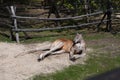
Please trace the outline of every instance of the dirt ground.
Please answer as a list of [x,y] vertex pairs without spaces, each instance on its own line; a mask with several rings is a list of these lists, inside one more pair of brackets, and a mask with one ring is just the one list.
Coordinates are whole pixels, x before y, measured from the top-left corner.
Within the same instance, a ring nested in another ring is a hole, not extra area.
[[[0,55],[0,80],[24,80],[29,78],[35,75],[40,74],[51,73],[57,71],[55,70],[60,70],[71,65],[76,64],[84,64],[84,61],[88,58],[86,57],[82,58],[78,60],[75,62],[70,61],[68,55],[69,54],[63,54],[50,56],[43,60],[44,61],[38,62],[37,59],[40,53],[42,53],[43,52],[39,51],[32,53],[29,54],[26,52],[34,49],[41,49],[41,50],[45,48],[48,48],[49,47],[51,43],[49,42],[40,43],[32,44],[21,44],[0,42],[0,52],[1,50]],[[90,51],[93,49],[87,49]]]

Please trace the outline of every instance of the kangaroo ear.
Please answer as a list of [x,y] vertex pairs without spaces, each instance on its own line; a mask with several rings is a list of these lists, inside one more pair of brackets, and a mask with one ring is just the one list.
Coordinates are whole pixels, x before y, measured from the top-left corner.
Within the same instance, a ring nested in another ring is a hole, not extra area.
[[77,32],[76,35],[81,35],[82,37],[82,34]]

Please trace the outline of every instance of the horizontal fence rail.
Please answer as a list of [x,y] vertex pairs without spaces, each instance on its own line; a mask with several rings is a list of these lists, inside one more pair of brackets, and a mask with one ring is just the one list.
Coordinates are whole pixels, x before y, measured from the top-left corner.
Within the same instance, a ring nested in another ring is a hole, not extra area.
[[[34,29],[12,29],[13,31],[20,32],[37,32],[42,31],[53,30],[62,29],[73,28],[85,26],[96,24],[100,23],[100,21],[96,21],[98,22],[86,23],[79,25],[66,26],[60,27],[50,28],[46,28]],[[107,22],[109,20],[105,20],[102,22]]]
[[89,16],[93,16],[98,14],[102,14],[103,12],[104,11],[100,11],[98,12],[97,12],[89,14],[78,16],[72,17],[60,18],[45,18],[33,17],[24,17],[20,16],[12,15],[12,18],[25,19],[32,19],[40,20],[44,20],[48,21],[46,20],[55,21],[64,20],[77,19]]

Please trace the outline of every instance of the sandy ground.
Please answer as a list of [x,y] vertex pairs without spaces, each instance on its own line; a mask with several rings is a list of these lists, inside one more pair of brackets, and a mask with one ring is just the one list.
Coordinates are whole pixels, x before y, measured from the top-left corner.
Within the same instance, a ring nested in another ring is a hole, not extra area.
[[37,61],[37,59],[40,53],[42,53],[42,51],[39,51],[32,53],[29,54],[27,53],[26,52],[33,49],[42,49],[46,47],[49,47],[51,43],[49,42],[40,43],[32,44],[22,44],[10,43],[6,43],[0,42],[0,80],[24,80],[29,78],[35,75],[40,74],[55,72],[56,70],[60,70],[71,65],[81,63],[79,64],[84,64],[84,62],[87,58],[85,57],[80,59],[75,62],[70,61],[68,55],[68,54],[53,55],[48,57],[42,61],[40,62]]

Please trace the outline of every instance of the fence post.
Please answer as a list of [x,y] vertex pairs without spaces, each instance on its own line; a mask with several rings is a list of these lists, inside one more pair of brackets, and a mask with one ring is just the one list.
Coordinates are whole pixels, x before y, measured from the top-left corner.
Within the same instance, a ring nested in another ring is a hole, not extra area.
[[[10,27],[10,38],[11,40],[15,40],[15,38],[12,30],[13,28],[14,27]],[[6,8],[8,11],[10,15],[12,15],[10,7],[7,6]]]
[[97,25],[97,30],[99,33],[99,26],[100,26],[102,22],[105,18],[107,15],[107,20],[108,20],[106,24],[106,31],[111,31],[112,27],[111,19],[112,11],[111,7],[112,9],[111,4],[111,0],[107,0],[107,4],[106,8],[107,10],[104,15],[102,19],[101,18],[101,22]]
[[111,4],[111,0],[108,0],[107,3],[108,3],[107,6],[107,21],[108,19],[106,26],[106,31],[111,31],[112,27],[111,20],[112,11],[111,7],[112,9]]
[[[18,29],[17,24],[17,19],[13,17],[17,15],[15,14],[16,10],[16,7],[12,6],[10,6],[11,11],[12,15],[14,28],[17,30]],[[17,43],[20,43],[19,37],[19,33],[17,32],[15,32],[16,40]]]

